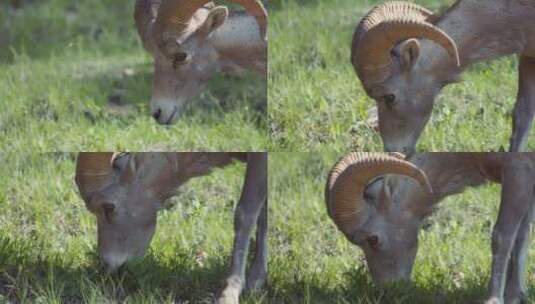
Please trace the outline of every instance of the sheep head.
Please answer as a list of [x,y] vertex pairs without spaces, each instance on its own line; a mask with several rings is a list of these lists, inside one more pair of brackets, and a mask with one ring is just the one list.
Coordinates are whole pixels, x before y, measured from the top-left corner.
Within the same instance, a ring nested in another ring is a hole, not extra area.
[[99,252],[102,262],[108,271],[113,272],[128,260],[143,256],[155,231],[157,212],[166,200],[175,194],[177,188],[191,178],[208,174],[214,167],[222,167],[228,164],[235,158],[242,159],[242,154],[215,153],[87,153],[81,152],[77,160],[75,181],[88,210],[97,217],[97,231]]
[[[138,0],[136,5],[135,18],[139,33],[145,47],[152,55],[154,59],[154,75],[151,104],[151,112],[154,118],[161,124],[172,124],[177,120],[184,105],[187,101],[197,95],[208,80],[218,69],[219,54],[210,40],[212,33],[226,22],[229,13],[227,8],[223,6],[215,6],[210,0]],[[258,24],[260,38],[266,39],[267,25],[267,13],[260,0],[231,0],[243,6],[250,15],[254,16]]]
[[449,64],[456,67],[460,65],[458,52],[456,44],[449,35],[433,24],[439,19],[425,8],[412,3],[397,1],[391,1],[375,7],[362,20],[353,35],[351,60],[356,73],[370,97],[376,100],[379,119],[379,128],[386,150],[408,153],[413,153],[417,141],[430,115],[435,97],[443,86],[452,81],[451,75],[438,68],[438,58],[441,54],[450,57]]
[[176,155],[165,153],[146,153],[132,154],[110,153],[80,153],[77,162],[75,179],[86,206],[97,218],[97,231],[99,252],[102,261],[107,270],[111,272],[115,270],[129,259],[143,256],[146,249],[155,231],[157,211],[165,200],[171,196],[174,190],[185,178],[176,172]]
[[[405,160],[403,155],[395,153],[386,154],[376,153],[352,153],[339,161],[330,172],[326,187],[325,195],[328,213],[335,224],[348,240],[363,249],[369,269],[375,282],[379,284],[402,279],[409,279],[417,250],[418,229],[423,215],[408,208],[411,199],[416,199],[415,192],[420,196],[420,201],[424,200],[433,191],[426,175],[423,171],[411,163]],[[390,178],[382,177],[387,174],[396,174],[404,177],[394,176]],[[414,181],[423,186],[424,192]]]

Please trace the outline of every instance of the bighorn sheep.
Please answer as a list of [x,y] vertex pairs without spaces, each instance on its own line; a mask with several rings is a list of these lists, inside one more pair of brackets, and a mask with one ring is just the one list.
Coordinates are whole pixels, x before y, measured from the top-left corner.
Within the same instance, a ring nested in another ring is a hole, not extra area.
[[486,1],[468,0],[459,0],[441,16],[434,15],[431,11],[412,3],[397,1],[386,2],[372,9],[361,21],[354,34],[352,42],[351,62],[367,94],[376,101],[380,134],[386,151],[412,153],[421,134],[431,114],[435,97],[443,87],[458,80],[461,72],[473,63],[506,55],[519,54],[519,89],[513,117],[513,132],[510,141],[510,151],[520,151],[525,149],[535,110],[535,28],[532,21],[535,17],[535,3],[527,0],[490,0]]
[[151,53],[154,59],[154,74],[151,104],[152,116],[161,124],[170,124],[176,121],[184,104],[196,95],[216,71],[232,72],[242,72],[246,70],[252,70],[265,76],[267,69],[267,13],[260,0],[231,0],[245,7],[248,15],[234,11],[229,12],[225,6],[215,6],[210,0],[137,0],[134,17],[139,34],[146,50]]
[[[98,246],[101,259],[107,271],[112,272],[116,270],[129,259],[143,256],[154,233],[158,210],[165,200],[173,196],[177,188],[191,178],[208,174],[213,168],[226,166],[234,159],[247,162],[247,166],[242,193],[235,212],[235,237],[230,272],[217,303],[238,303],[238,298],[244,286],[253,289],[259,288],[265,283],[267,267],[267,153],[136,153],[132,154],[96,153],[80,153],[77,162],[75,179],[86,206],[97,218]],[[245,281],[245,268],[251,233],[256,223],[257,229],[255,258]]]
[[423,219],[431,213],[435,204],[447,196],[462,192],[466,187],[480,185],[486,182],[497,182],[502,184],[501,206],[492,236],[492,268],[489,286],[490,298],[487,303],[503,303],[505,294],[506,303],[517,303],[525,299],[525,265],[529,235],[529,227],[533,217],[535,162],[535,154],[521,153],[439,153],[417,154],[408,161],[404,160],[402,154],[353,153],[340,160],[330,172],[326,188],[326,202],[329,215],[348,240],[363,249],[371,275],[376,283],[409,278],[417,251],[419,227]]

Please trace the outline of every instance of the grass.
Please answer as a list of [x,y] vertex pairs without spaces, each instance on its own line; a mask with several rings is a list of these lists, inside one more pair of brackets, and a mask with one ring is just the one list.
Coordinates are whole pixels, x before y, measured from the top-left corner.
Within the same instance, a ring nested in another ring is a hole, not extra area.
[[[323,194],[326,173],[345,150],[382,150],[379,136],[363,122],[373,104],[365,95],[348,62],[350,37],[358,20],[376,1],[331,0],[283,0],[270,3],[270,37],[269,116],[266,122],[266,88],[261,79],[216,77],[205,92],[189,105],[182,120],[171,128],[154,124],[148,112],[152,64],[150,56],[142,49],[132,22],[133,1],[109,1],[25,0],[19,10],[4,2],[0,3],[0,139],[0,223],[0,303],[211,303],[225,276],[232,245],[233,207],[239,198],[245,166],[237,164],[189,182],[161,213],[157,230],[146,258],[129,266],[119,277],[101,273],[96,250],[96,225],[94,217],[86,210],[73,182],[75,155],[67,152],[35,154],[40,151],[119,150],[259,150],[268,146],[275,151],[317,151],[313,153],[270,153],[269,198],[270,205],[269,276],[267,286],[258,293],[244,295],[242,303],[474,303],[485,297],[491,259],[489,237],[497,213],[500,186],[484,186],[444,200],[440,209],[425,222],[411,284],[395,286],[385,291],[372,285],[361,250],[347,242],[326,215]],[[478,64],[465,73],[465,82],[448,87],[441,95],[418,149],[431,151],[494,150],[507,148],[516,87],[516,58],[504,58],[493,62]],[[529,249],[528,280],[530,301],[535,301],[535,250]],[[446,4],[435,0],[416,1],[437,11]],[[529,148],[535,148],[535,142],[530,137]],[[270,140],[265,131],[269,127]]]
[[[465,303],[480,303],[485,298],[491,260],[490,239],[491,231],[497,215],[500,185],[490,185],[470,189],[462,194],[451,197],[442,202],[438,211],[425,221],[419,236],[419,251],[412,276],[412,284],[398,285],[385,291],[373,285],[365,264],[363,252],[357,247],[348,242],[327,216],[323,195],[327,172],[342,155],[338,153],[270,153],[269,183],[271,208],[270,213],[271,230],[270,239],[270,282],[268,292],[273,303]],[[530,303],[535,300],[535,247],[530,248],[527,266]]]
[[[245,170],[245,165],[239,163],[214,171],[211,175],[194,179],[179,189],[181,194],[171,200],[168,208],[160,212],[157,229],[149,251],[143,260],[128,267],[126,272],[119,276],[109,276],[102,273],[99,266],[96,248],[96,218],[87,211],[74,183],[75,154],[65,153],[30,154],[11,154],[0,154],[3,165],[0,170],[0,187],[5,190],[0,193],[0,288],[0,303],[210,303],[219,289],[228,269],[233,237],[233,208],[239,198]],[[244,297],[244,303],[259,303],[265,297],[266,291]]]
[[125,150],[138,151],[161,150],[214,151],[237,150],[263,150],[267,145],[266,100],[266,85],[262,78],[251,75],[241,78],[216,76],[198,98],[191,101],[180,121],[172,127],[159,126],[149,114],[152,76],[152,57],[142,48],[133,20],[134,1],[116,1],[112,0],[90,1],[47,0],[42,1],[22,0],[20,8],[14,10],[9,1],[0,3],[0,131],[0,151],[80,151]]
[[[368,110],[375,107],[375,102],[366,95],[349,62],[351,37],[360,19],[375,4],[381,2],[376,0],[343,0],[321,1],[280,0],[271,5],[269,57],[270,73],[268,83],[269,109],[269,128],[272,149],[276,151],[314,151],[331,149],[340,151],[361,150],[373,151],[382,150],[382,142],[377,133],[366,123]],[[464,82],[446,87],[438,97],[431,119],[420,139],[417,149],[421,151],[496,151],[502,148],[508,149],[509,139],[512,132],[511,115],[516,98],[517,80],[517,58],[507,57],[499,60],[477,64],[463,74]],[[437,12],[450,5],[454,0],[417,0],[415,1]],[[530,136],[527,150],[535,149],[535,137]]]
[[[156,234],[144,259],[129,265],[126,272],[119,276],[107,276],[100,271],[96,248],[96,219],[86,210],[73,181],[75,155],[70,153],[20,154],[1,154],[0,187],[4,190],[0,195],[0,303],[210,303],[225,277],[232,245],[233,208],[239,197],[245,167],[239,163],[217,171],[208,176],[194,179],[180,189],[180,193],[159,216]],[[270,231],[269,238],[269,276],[267,285],[261,292],[243,295],[242,303],[472,303],[485,298],[491,258],[489,237],[497,213],[500,187],[496,185],[483,186],[452,197],[442,202],[438,211],[425,221],[420,236],[420,247],[413,274],[413,284],[390,287],[386,293],[372,284],[361,250],[346,241],[326,215],[323,197],[323,190],[327,172],[341,154],[331,152],[327,153],[269,153],[269,173]],[[535,249],[529,250],[528,281],[530,300],[535,302]]]

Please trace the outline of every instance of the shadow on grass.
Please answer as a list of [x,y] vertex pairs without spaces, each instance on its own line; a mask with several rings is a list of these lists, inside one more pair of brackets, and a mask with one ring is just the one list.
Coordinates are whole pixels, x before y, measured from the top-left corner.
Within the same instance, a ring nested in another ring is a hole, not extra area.
[[[71,58],[74,53],[76,60],[82,59],[86,62],[95,57],[97,53],[112,57],[141,51],[141,45],[132,18],[134,3],[130,1],[95,1],[85,0],[74,2],[66,0],[45,1],[23,0],[12,0],[0,3],[0,62],[13,63],[19,54],[34,60],[45,59],[51,56]],[[90,72],[81,67],[73,84],[83,96],[74,96],[76,104],[78,98],[94,100],[97,106],[83,107],[73,103],[71,112],[81,111],[80,116],[94,123],[99,120],[120,120],[120,123],[129,124],[136,117],[143,115],[150,118],[149,104],[152,79],[152,61],[133,66],[114,64],[95,75],[82,75]],[[264,79],[249,74],[239,78],[220,75],[211,81],[201,94],[186,104],[182,117],[193,117],[201,123],[213,123],[214,118],[230,112],[243,112],[246,108],[260,127],[264,128],[267,109],[267,88]],[[45,100],[35,100],[36,108],[31,118],[61,121],[60,114]],[[133,69],[135,73],[126,73]],[[88,65],[88,69],[96,67]],[[72,87],[71,92],[77,91]]]
[[88,248],[86,252],[88,263],[81,264],[58,253],[53,256],[43,256],[40,250],[44,244],[36,244],[0,236],[0,299],[18,303],[28,301],[32,302],[43,297],[51,301],[55,299],[63,303],[76,303],[85,302],[91,299],[100,300],[107,299],[121,303],[133,297],[152,298],[160,302],[170,298],[175,302],[181,303],[185,301],[194,302],[213,298],[220,287],[228,268],[227,261],[221,257],[204,260],[204,266],[197,265],[195,261],[186,251],[177,249],[177,253],[169,260],[163,261],[157,258],[151,251],[141,260],[130,263],[114,275],[105,274],[99,265],[96,248]]
[[133,1],[94,1],[86,0],[78,1],[58,0],[54,1],[48,0],[41,1],[29,0],[12,0],[7,2],[0,2],[0,61],[9,64],[14,62],[18,54],[24,54],[33,59],[45,59],[54,54],[58,55],[69,51],[70,47],[77,45],[82,48],[102,51],[121,50],[127,50],[139,45],[136,31],[132,21],[133,9]]
[[[97,96],[87,96],[94,99],[100,107],[95,109],[84,109],[83,115],[93,123],[100,118],[105,117],[109,114],[120,119],[130,119],[134,116],[145,115],[149,117],[153,75],[151,62],[134,65],[115,66],[108,70],[103,71],[95,75],[83,76],[76,85],[89,90],[89,92],[96,92]],[[202,89],[198,96],[187,102],[181,114],[181,118],[194,117],[201,122],[212,123],[214,118],[227,113],[248,111],[253,113],[260,128],[264,125],[267,114],[267,88],[265,79],[250,73],[242,77],[218,74]]]
[[[445,303],[479,303],[485,294],[486,286],[482,286],[479,281],[464,281],[461,287],[453,289],[446,289],[440,283],[447,279],[429,283],[425,286],[409,282],[403,282],[381,287],[376,286],[371,280],[366,267],[361,267],[351,273],[347,273],[348,283],[344,290],[347,299],[355,299],[362,298],[366,304],[367,302],[376,303],[433,303],[438,304]],[[351,288],[356,286],[364,286],[357,288]]]
[[278,286],[275,292],[269,291],[270,295],[275,299],[274,303],[278,302],[291,303],[377,303],[383,304],[404,303],[432,303],[436,304],[457,303],[480,303],[486,294],[486,287],[479,282],[473,281],[464,281],[463,286],[450,290],[446,289],[438,283],[422,286],[407,282],[398,283],[380,287],[373,284],[365,266],[344,274],[346,280],[344,285],[334,287],[325,282],[320,273],[313,279],[306,281],[297,281],[285,286]]

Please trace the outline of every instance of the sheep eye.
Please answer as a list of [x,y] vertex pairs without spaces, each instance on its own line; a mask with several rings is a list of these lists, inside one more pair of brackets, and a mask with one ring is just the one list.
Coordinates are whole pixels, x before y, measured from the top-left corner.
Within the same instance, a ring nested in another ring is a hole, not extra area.
[[374,249],[378,248],[379,242],[378,236],[374,235],[370,236],[366,239],[366,240],[371,248]]
[[102,206],[104,213],[104,214],[106,217],[106,218],[110,219],[114,213],[115,207],[115,205],[111,203],[104,203]]
[[175,70],[178,66],[183,64],[187,62],[189,58],[188,54],[183,52],[179,52],[174,56],[173,63],[173,68],[175,68]]
[[391,94],[388,94],[383,96],[383,100],[387,105],[391,105],[395,102],[396,98],[395,95]]

